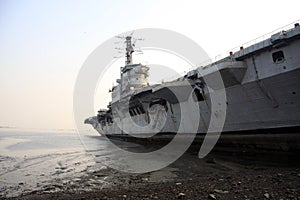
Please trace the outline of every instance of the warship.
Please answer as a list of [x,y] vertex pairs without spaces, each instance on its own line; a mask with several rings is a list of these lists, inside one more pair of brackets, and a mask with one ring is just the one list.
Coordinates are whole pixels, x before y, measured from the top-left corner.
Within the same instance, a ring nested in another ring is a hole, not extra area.
[[[232,135],[247,135],[247,133],[264,136],[266,132],[257,130],[268,130],[267,132],[282,130],[290,130],[285,132],[291,133],[299,130],[300,120],[300,28],[299,23],[293,23],[292,27],[272,33],[266,38],[241,46],[235,51],[230,51],[228,55],[212,63],[195,68],[176,80],[150,85],[147,79],[149,75],[149,67],[142,64],[134,64],[132,57],[135,50],[131,36],[127,36],[125,42],[126,46],[125,65],[120,71],[120,79],[116,79],[117,85],[111,89],[112,100],[108,104],[107,109],[100,109],[97,115],[86,119],[85,123],[90,124],[102,135],[112,136],[141,135],[154,133],[158,134],[177,134],[182,117],[188,115],[187,111],[181,110],[180,104],[187,103],[188,96],[192,96],[194,102],[199,108],[199,120],[195,123],[181,124],[181,132],[188,134],[196,130],[198,134],[206,134],[212,115],[218,116],[218,110],[211,111],[211,90],[204,80],[208,76],[218,72],[222,77],[226,94],[226,117],[222,129],[222,134],[230,133]],[[186,90],[183,83],[188,82],[192,90]],[[178,93],[183,98],[177,98]],[[132,126],[132,121],[137,125]],[[278,141],[283,140],[279,136]],[[124,105],[128,102],[128,106]]]

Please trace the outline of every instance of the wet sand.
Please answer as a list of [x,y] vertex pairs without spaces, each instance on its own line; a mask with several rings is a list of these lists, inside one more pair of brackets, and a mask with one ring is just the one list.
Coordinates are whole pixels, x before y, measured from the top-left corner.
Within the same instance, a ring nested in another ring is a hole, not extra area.
[[[57,169],[57,172],[61,172],[65,176],[59,176],[59,174],[53,174],[55,182],[51,181],[47,182],[43,186],[32,191],[25,191],[19,196],[11,199],[47,199],[51,198],[60,199],[178,199],[273,199],[300,199],[300,170],[296,167],[290,167],[284,166],[280,167],[251,164],[244,165],[243,163],[237,162],[227,161],[223,158],[215,155],[211,155],[201,161],[195,154],[187,153],[174,163],[167,167],[157,171],[144,174],[128,174],[104,167],[99,163],[88,166],[75,176],[67,173],[68,169]],[[25,186],[25,183],[20,185],[15,189],[19,190]]]
[[[259,157],[247,154],[228,154],[213,152],[203,159],[199,159],[196,152],[192,150],[184,154],[179,160],[167,167],[160,170],[143,174],[128,174],[110,168],[97,161],[82,148],[73,148],[76,144],[67,149],[48,148],[45,152],[41,153],[41,148],[37,148],[39,152],[34,151],[28,156],[28,150],[11,152],[12,147],[19,149],[29,140],[19,139],[17,140],[0,140],[8,146],[1,151],[7,151],[4,156],[0,157],[1,172],[0,177],[0,194],[1,199],[114,199],[300,199],[300,172],[299,163],[293,156],[289,159],[283,154],[273,155],[272,160],[269,154]],[[105,158],[106,152],[102,152]]]

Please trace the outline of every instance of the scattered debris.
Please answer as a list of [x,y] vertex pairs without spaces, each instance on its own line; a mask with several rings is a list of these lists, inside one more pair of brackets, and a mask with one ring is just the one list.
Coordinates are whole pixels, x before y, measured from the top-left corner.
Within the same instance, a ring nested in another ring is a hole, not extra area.
[[182,199],[185,195],[184,193],[179,193],[177,196],[178,199]]
[[216,198],[215,194],[210,193],[208,197],[210,198],[208,199],[216,200]]
[[213,191],[220,194],[225,194],[229,193],[229,191],[216,189]]
[[270,198],[270,195],[267,193],[266,194],[265,192],[264,197],[268,199]]

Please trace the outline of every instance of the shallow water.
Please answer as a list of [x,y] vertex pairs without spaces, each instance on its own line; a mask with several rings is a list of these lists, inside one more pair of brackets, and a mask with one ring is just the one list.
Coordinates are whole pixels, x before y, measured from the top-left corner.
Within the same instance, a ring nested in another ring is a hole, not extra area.
[[[7,130],[0,130],[0,196],[16,196],[30,192],[42,190],[51,191],[59,189],[63,189],[65,185],[74,183],[80,181],[90,168],[97,170],[106,169],[101,163],[97,163],[89,151],[98,151],[98,154],[104,159],[109,159],[111,151],[107,150],[106,139],[92,133],[79,136],[76,132],[47,132],[29,131]],[[105,176],[102,180],[98,180],[98,184],[104,185]]]

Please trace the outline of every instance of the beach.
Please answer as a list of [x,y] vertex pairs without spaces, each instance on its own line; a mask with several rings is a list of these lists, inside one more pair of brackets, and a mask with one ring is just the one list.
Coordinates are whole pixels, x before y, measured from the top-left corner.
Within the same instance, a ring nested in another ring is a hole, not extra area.
[[[104,165],[96,159],[84,148],[78,135],[73,133],[49,132],[45,133],[33,132],[26,133],[9,131],[2,133],[0,138],[1,150],[1,160],[0,189],[1,199],[47,199],[51,198],[58,199],[300,199],[300,172],[298,162],[293,162],[293,158],[281,160],[279,155],[276,159],[265,160],[254,155],[243,154],[239,155],[235,154],[226,155],[219,152],[213,152],[203,159],[199,159],[196,152],[192,151],[187,152],[175,162],[165,168],[155,171],[142,174],[138,174],[121,172]],[[98,153],[103,159],[111,158],[105,144],[105,140],[94,137],[89,137],[89,145],[96,145],[101,147]],[[124,143],[122,147],[135,148],[135,144],[128,144]]]

